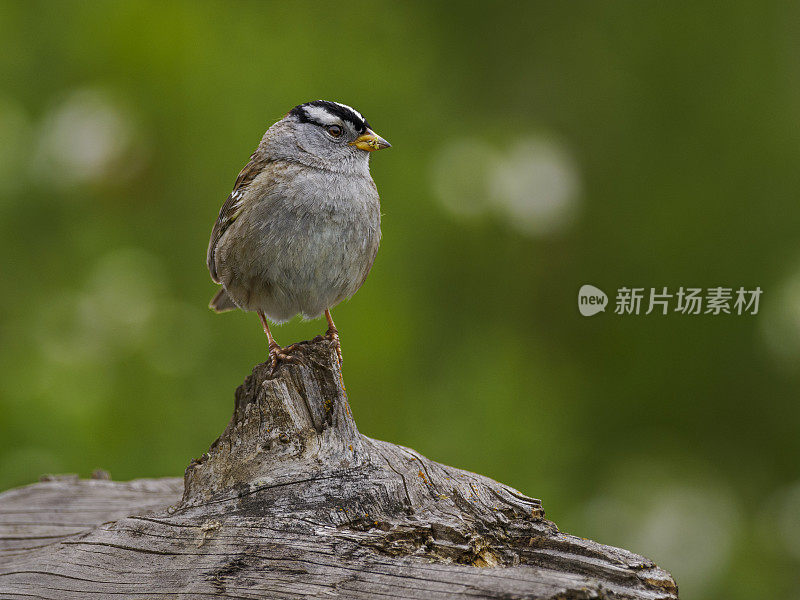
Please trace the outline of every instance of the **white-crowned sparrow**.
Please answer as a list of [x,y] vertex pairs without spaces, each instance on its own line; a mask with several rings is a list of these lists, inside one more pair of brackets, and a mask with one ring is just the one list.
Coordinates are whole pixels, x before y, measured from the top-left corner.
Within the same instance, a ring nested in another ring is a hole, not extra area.
[[325,313],[329,326],[326,334],[333,342],[341,359],[340,339],[328,309],[353,295],[364,282],[376,256],[381,235],[379,195],[369,172],[370,151],[391,147],[388,142],[376,134],[358,111],[339,103],[319,100],[296,106],[282,119],[270,127],[237,179],[232,192],[224,203],[211,233],[207,262],[212,279],[223,286],[209,304],[212,309],[221,312],[237,308],[258,313],[269,342],[269,354],[274,367],[279,360],[292,360],[288,348],[281,348],[272,337],[267,319],[279,324],[299,313],[310,320]]

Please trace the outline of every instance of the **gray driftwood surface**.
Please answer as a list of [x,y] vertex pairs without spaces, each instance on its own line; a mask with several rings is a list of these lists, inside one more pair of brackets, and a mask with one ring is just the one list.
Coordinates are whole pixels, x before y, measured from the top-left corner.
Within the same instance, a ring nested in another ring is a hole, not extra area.
[[486,477],[433,462],[411,449],[367,438],[358,432],[343,389],[338,363],[328,342],[318,338],[297,350],[302,363],[280,365],[273,375],[266,364],[258,365],[236,392],[234,414],[226,429],[203,456],[189,464],[183,481],[177,478],[115,482],[101,479],[55,478],[0,494],[0,597],[4,600],[44,598],[55,599],[279,598],[412,599],[478,598],[578,600],[583,598],[676,599],[678,590],[670,575],[642,556],[560,532],[544,515],[541,502]]

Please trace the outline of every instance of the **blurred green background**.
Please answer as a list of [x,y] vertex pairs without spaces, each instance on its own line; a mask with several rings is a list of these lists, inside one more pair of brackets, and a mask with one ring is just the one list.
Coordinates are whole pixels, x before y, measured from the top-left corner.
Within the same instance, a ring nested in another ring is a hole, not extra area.
[[[800,565],[800,244],[800,5],[793,3],[526,3],[512,8],[478,3],[42,2],[0,3],[0,438],[0,490],[33,482],[43,473],[108,469],[115,479],[177,475],[217,437],[231,416],[234,389],[267,352],[255,314],[212,314],[205,306],[215,290],[204,264],[209,231],[235,178],[267,127],[296,104],[318,98],[339,100],[358,108],[394,147],[372,157],[372,173],[382,196],[384,240],[372,273],[356,297],[332,311],[343,339],[347,388],[362,433],[412,447],[436,460],[489,475],[541,499],[562,530],[646,554],[675,575],[685,599],[797,599]],[[579,316],[575,295],[583,283],[593,283],[612,296],[620,286],[763,288],[759,315]],[[279,343],[308,339],[325,330],[324,321],[295,322],[275,329]]]

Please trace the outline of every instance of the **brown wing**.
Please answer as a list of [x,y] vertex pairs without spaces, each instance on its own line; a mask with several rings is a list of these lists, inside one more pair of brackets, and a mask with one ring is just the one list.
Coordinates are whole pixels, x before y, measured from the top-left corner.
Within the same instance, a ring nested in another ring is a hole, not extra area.
[[262,171],[269,161],[262,156],[257,156],[258,153],[253,153],[247,165],[240,171],[232,191],[223,204],[212,230],[207,255],[207,265],[212,278],[216,283],[220,283],[216,273],[215,260],[215,254],[218,243],[227,230],[241,213],[249,200],[246,196],[247,188]]

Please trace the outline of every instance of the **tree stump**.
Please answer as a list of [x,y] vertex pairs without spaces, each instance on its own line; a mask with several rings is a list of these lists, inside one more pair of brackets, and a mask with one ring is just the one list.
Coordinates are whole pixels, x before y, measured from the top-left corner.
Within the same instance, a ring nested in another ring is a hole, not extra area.
[[481,475],[436,463],[405,447],[374,440],[360,434],[350,412],[336,355],[326,339],[302,343],[296,354],[300,362],[280,365],[273,374],[267,363],[258,365],[236,391],[234,417],[206,454],[189,464],[183,479],[139,480],[121,483],[100,479],[56,478],[0,494],[0,599],[180,598],[252,598],[441,599],[464,598],[542,599],[677,599],[677,587],[669,574],[647,559],[630,552],[559,532],[545,517],[540,501]]

